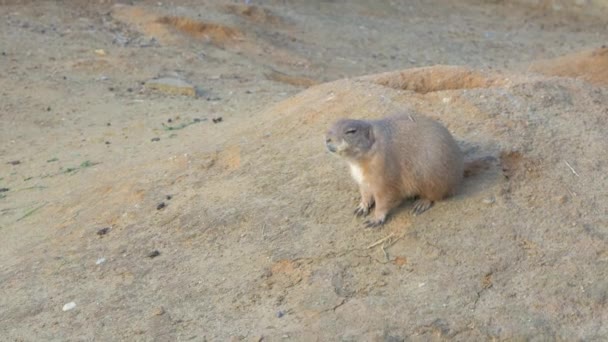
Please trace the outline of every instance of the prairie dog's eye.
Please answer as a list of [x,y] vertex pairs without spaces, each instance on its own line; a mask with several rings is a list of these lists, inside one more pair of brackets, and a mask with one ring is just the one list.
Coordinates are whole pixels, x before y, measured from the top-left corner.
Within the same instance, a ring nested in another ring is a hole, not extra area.
[[346,130],[345,133],[346,134],[354,134],[357,130],[354,128],[350,128]]

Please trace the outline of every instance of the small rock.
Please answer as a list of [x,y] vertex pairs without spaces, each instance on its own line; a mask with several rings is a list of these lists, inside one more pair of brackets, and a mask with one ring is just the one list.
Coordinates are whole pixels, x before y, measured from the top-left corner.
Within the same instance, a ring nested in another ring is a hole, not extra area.
[[105,235],[110,231],[110,227],[106,227],[102,228],[97,231],[97,235],[101,236]]
[[564,195],[556,197],[555,196],[555,201],[559,204],[565,204],[568,200],[568,196]]
[[282,311],[278,311],[276,315],[278,319],[279,318],[282,318],[285,314],[285,312],[281,310]]
[[151,139],[152,142],[156,142],[161,140],[160,139],[159,137],[155,137]]
[[104,49],[97,49],[93,51],[95,52],[94,53],[99,56],[103,56],[102,57],[107,55],[107,54]]
[[169,123],[172,123],[173,122],[172,118],[171,118],[167,119],[168,124]]
[[215,117],[217,118],[213,118],[212,121],[214,123],[218,123],[223,121],[223,118],[221,117]]
[[165,202],[161,202],[157,205],[156,209],[159,210],[161,210],[166,207],[166,206]]
[[75,308],[76,307],[76,303],[74,302],[70,302],[66,304],[65,304],[62,309],[65,313],[65,311],[69,311]]
[[146,87],[150,89],[158,91],[171,95],[182,95],[194,97],[196,96],[196,91],[195,87],[188,83],[180,79],[174,78],[162,78],[150,80],[146,83]]
[[482,202],[483,203],[487,205],[490,205],[494,203],[495,201],[496,200],[492,197],[490,197],[483,199]]
[[167,200],[171,200],[172,199],[172,195],[167,195],[166,198]]
[[51,111],[51,107],[50,106],[46,108],[46,111],[49,112]]
[[153,311],[153,315],[156,316],[160,316],[164,314],[165,314],[165,310],[162,306],[157,308]]
[[155,250],[151,252],[148,254],[149,259],[150,258],[154,258],[160,255],[161,253],[157,250]]
[[0,188],[0,192],[6,192],[10,190],[9,188]]
[[106,259],[102,257],[102,258],[97,259],[96,264],[96,265],[100,265],[106,262]]
[[107,145],[111,144],[111,142],[107,141],[105,141],[106,146]]
[[8,162],[8,164],[13,165],[19,165],[21,162],[19,160],[16,160]]

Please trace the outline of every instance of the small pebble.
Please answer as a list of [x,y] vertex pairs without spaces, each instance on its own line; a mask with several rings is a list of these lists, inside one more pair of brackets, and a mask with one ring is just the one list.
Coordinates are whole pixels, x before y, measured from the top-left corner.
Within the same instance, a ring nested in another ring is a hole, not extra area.
[[105,235],[110,231],[110,227],[104,227],[106,228],[102,228],[97,231],[97,235],[101,236]]
[[111,92],[115,90],[115,88],[113,87],[109,87],[108,90],[111,91]]
[[560,204],[564,204],[568,201],[568,197],[566,195],[562,195],[562,196],[555,197],[555,201]]
[[133,92],[133,89],[131,88],[127,88],[127,92]]
[[76,303],[74,302],[68,302],[70,303],[65,304],[62,309],[64,312],[67,311],[74,309],[76,307]]
[[221,117],[215,117],[217,118],[213,118],[212,121],[214,123],[218,123],[223,121],[223,118]]
[[269,269],[267,269],[262,273],[261,278],[270,278],[273,274],[273,272]]
[[16,160],[8,162],[8,164],[13,165],[19,165],[21,162],[19,160]]
[[166,198],[167,200],[171,200],[172,199],[172,195],[167,195]]
[[10,190],[9,188],[0,188],[0,192],[6,192]]
[[482,203],[489,205],[494,203],[495,201],[496,200],[492,197],[488,197],[490,198],[486,198],[482,200]]
[[151,252],[148,254],[149,259],[150,258],[154,258],[160,255],[161,253],[157,250],[155,250]]
[[157,206],[156,209],[159,210],[160,210],[166,207],[166,204],[164,202],[160,202]]
[[46,108],[47,112],[50,112],[51,111],[51,107],[50,106]]
[[106,259],[102,257],[102,258],[97,259],[96,264],[96,265],[100,265],[106,262]]
[[160,139],[159,137],[155,137],[151,139],[152,142],[156,142],[161,140]]
[[106,146],[107,145],[112,144],[108,141],[105,141]]
[[166,121],[169,123],[172,123],[173,120],[170,118]]
[[153,315],[156,316],[160,316],[164,314],[165,314],[165,309],[163,307],[159,307],[157,308],[153,311]]
[[285,314],[285,312],[283,311],[278,311],[276,315],[278,318],[282,318]]

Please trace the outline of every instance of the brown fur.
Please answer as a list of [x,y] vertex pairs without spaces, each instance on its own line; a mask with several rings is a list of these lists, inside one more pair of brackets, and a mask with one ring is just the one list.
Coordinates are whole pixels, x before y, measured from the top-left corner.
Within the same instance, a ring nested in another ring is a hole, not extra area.
[[463,154],[447,129],[437,122],[421,115],[401,114],[374,121],[342,119],[335,123],[328,132],[326,138],[327,148],[345,159],[355,170],[353,174],[360,182],[361,203],[354,213],[366,216],[375,204],[374,219],[367,222],[368,226],[383,225],[390,210],[399,205],[404,198],[419,196],[413,207],[414,214],[419,214],[431,207],[433,203],[454,194],[462,180],[464,169]]

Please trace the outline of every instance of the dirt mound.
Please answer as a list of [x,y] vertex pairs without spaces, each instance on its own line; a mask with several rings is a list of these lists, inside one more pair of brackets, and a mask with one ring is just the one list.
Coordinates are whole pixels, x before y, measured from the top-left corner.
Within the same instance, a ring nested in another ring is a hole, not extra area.
[[[387,326],[401,327],[406,332],[416,331],[419,336],[439,335],[445,338],[521,338],[533,336],[596,336],[589,332],[605,304],[605,289],[596,265],[590,263],[599,254],[606,263],[605,235],[596,233],[607,223],[597,202],[608,183],[608,178],[590,177],[607,164],[599,157],[608,146],[603,132],[608,128],[596,101],[608,101],[608,93],[572,81],[513,75],[499,75],[441,66],[417,70],[408,70],[315,86],[259,114],[257,126],[242,132],[242,167],[217,179],[217,183],[245,185],[244,201],[233,197],[214,205],[239,207],[239,219],[262,230],[263,249],[275,262],[304,264],[306,271],[285,283],[273,283],[273,277],[263,278],[254,292],[269,300],[241,307],[244,313],[278,300],[292,318],[290,336],[328,338],[341,332],[332,329],[313,333],[310,328],[328,319],[338,326],[353,326],[366,311],[379,319],[366,320],[356,334]],[[367,231],[350,215],[359,196],[343,162],[324,152],[323,133],[330,123],[340,117],[377,118],[396,111],[411,110],[412,102],[451,128],[470,157],[494,156],[501,162],[466,181],[459,194],[418,218],[409,217],[407,201],[384,229]],[[385,84],[402,85],[406,74],[417,75],[419,88],[436,93],[403,92],[400,86],[387,88]],[[587,296],[581,297],[578,289],[562,284],[585,281]],[[441,305],[441,316],[424,310],[425,305]],[[581,302],[589,309],[580,318],[574,318]],[[383,272],[404,275],[400,280],[382,276]],[[580,110],[590,114],[578,125]],[[388,313],[396,310],[406,313],[398,318]],[[519,313],[514,315],[496,307],[506,307]],[[398,304],[388,298],[400,298]]]
[[553,59],[538,61],[531,64],[530,70],[541,74],[565,77],[579,77],[594,84],[604,85],[608,85],[608,46],[593,50],[580,52],[560,57]]

